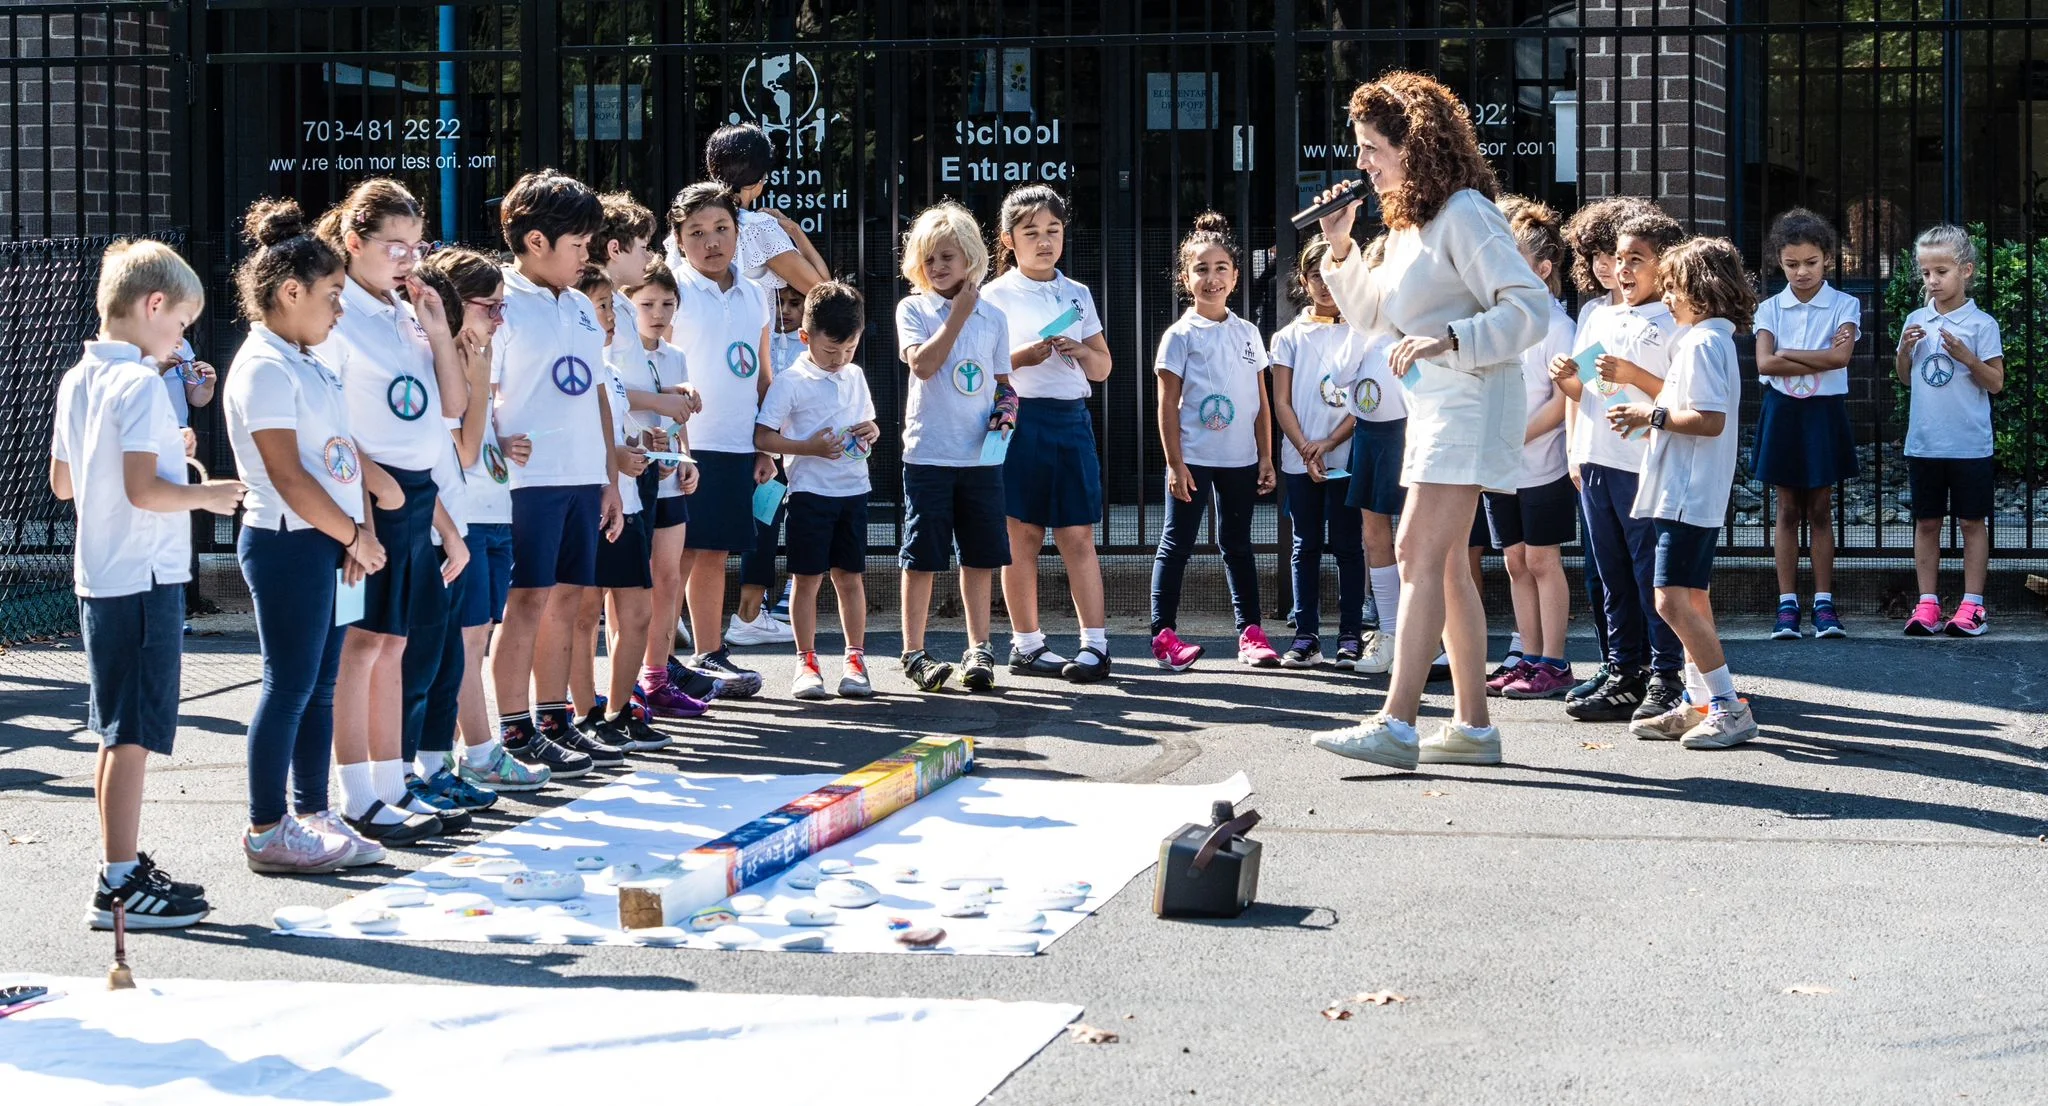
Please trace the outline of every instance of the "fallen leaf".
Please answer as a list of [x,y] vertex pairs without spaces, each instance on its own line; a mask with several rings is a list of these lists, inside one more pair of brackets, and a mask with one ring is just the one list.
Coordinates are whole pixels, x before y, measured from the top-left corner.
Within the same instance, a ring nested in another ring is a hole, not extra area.
[[40,839],[33,835],[27,834],[9,836],[7,844],[12,845],[25,845],[39,843]]
[[1426,790],[1421,794],[1425,798],[1443,797],[1448,793],[1437,790]]
[[1355,1012],[1353,1006],[1382,1006],[1408,1002],[1408,997],[1391,991],[1361,993],[1332,1002],[1319,1013],[1328,1020],[1338,1021],[1353,1019]]
[[1099,1044],[1118,1043],[1120,1039],[1116,1033],[1077,1022],[1067,1027],[1071,1041],[1082,1044]]
[[1319,1013],[1328,1020],[1349,1020],[1354,1016],[1353,1011],[1338,1003],[1326,1007]]
[[1613,747],[1612,743],[1606,743],[1586,741],[1582,741],[1581,744],[1582,749],[1589,750],[1601,750],[1608,749]]
[[1408,1002],[1407,996],[1389,991],[1382,991],[1354,996],[1353,1001],[1379,1006]]
[[1789,986],[1782,992],[1786,994],[1809,995],[1821,995],[1834,993],[1834,989],[1825,985],[1809,984]]
[[1135,1018],[1135,1014],[1127,1013],[1121,1016],[1125,1020],[1132,1020]]

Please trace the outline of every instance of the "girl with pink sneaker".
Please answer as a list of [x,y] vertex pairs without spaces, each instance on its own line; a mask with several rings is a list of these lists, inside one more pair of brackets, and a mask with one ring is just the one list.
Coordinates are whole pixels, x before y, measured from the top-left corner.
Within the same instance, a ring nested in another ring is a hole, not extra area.
[[1223,215],[1205,211],[1179,249],[1178,281],[1194,305],[1164,333],[1156,357],[1159,427],[1167,465],[1167,516],[1155,559],[1151,590],[1153,655],[1164,668],[1184,672],[1204,653],[1202,647],[1181,640],[1175,629],[1185,567],[1197,541],[1203,515],[1212,497],[1217,507],[1216,540],[1222,551],[1239,637],[1239,662],[1252,667],[1279,667],[1280,659],[1260,627],[1260,598],[1249,531],[1254,501],[1275,488],[1276,476],[1271,456],[1270,416],[1262,377],[1270,363],[1258,329],[1229,310],[1228,301],[1238,285],[1240,252]]

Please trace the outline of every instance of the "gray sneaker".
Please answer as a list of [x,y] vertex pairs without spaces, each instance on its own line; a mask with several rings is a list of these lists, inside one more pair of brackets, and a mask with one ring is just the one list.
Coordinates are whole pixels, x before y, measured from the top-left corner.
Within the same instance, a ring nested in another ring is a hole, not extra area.
[[838,694],[843,697],[860,698],[871,698],[874,693],[873,686],[865,666],[865,655],[861,653],[849,653],[844,657],[842,675],[838,688]]
[[1697,724],[1703,720],[1701,714],[1688,702],[1682,699],[1675,706],[1652,718],[1631,721],[1629,728],[1632,735],[1639,739],[1664,741],[1679,740]]
[[1380,712],[1346,729],[1313,734],[1310,741],[1314,746],[1344,757],[1401,769],[1414,769],[1418,763],[1418,744],[1413,726]]
[[261,874],[305,875],[330,873],[346,865],[354,854],[354,847],[349,840],[321,832],[287,815],[272,831],[267,842],[258,848],[246,829],[243,840],[246,861],[251,871]]
[[340,838],[349,842],[353,850],[350,858],[341,865],[348,868],[378,864],[386,859],[386,851],[382,845],[359,834],[347,825],[344,819],[332,809],[308,816],[300,816],[299,822],[318,833]]
[[1758,727],[1748,703],[1739,702],[1728,710],[1710,710],[1706,718],[1686,732],[1680,741],[1684,747],[1694,749],[1715,749],[1728,748],[1748,741],[1757,736]]
[[1456,722],[1445,722],[1437,733],[1420,741],[1418,757],[1421,764],[1497,765],[1501,763],[1501,736],[1496,726],[1473,728]]

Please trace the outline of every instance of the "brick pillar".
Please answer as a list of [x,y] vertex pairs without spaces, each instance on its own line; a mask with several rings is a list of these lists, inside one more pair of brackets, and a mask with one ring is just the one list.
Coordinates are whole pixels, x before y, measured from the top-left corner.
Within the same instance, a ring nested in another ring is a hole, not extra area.
[[1581,19],[1587,29],[1610,29],[1586,38],[1581,55],[1580,95],[1584,162],[1580,193],[1586,201],[1620,193],[1652,197],[1696,233],[1722,235],[1730,230],[1728,39],[1726,35],[1650,34],[1649,29],[1725,24],[1729,0],[1582,0]]

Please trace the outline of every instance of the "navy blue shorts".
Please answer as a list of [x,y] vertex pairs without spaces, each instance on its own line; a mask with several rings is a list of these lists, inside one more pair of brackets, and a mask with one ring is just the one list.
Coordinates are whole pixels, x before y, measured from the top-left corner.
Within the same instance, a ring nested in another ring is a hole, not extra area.
[[589,485],[518,488],[511,491],[512,511],[513,562],[510,586],[515,589],[552,587],[557,585],[594,586],[596,551],[600,538],[600,525],[603,484]]
[[1787,395],[1772,387],[1764,387],[1753,446],[1754,474],[1766,485],[1799,489],[1830,487],[1857,474],[1855,442],[1846,408],[1845,395],[1815,396],[1802,399]]
[[757,486],[754,477],[756,454],[697,451],[693,453],[699,470],[698,490],[686,496],[689,524],[685,539],[686,549],[727,552],[743,552],[755,549],[759,540],[753,508],[753,497]]
[[1548,484],[1523,489],[1511,494],[1486,492],[1481,496],[1493,549],[1502,550],[1520,544],[1542,547],[1561,546],[1577,538],[1579,492],[1568,474]]
[[500,524],[471,524],[465,541],[470,553],[469,564],[455,586],[451,612],[457,617],[459,628],[488,625],[501,622],[510,586],[513,556],[512,525]]
[[1912,514],[1915,519],[1940,519],[1951,515],[1960,520],[1989,519],[1993,513],[1995,468],[1992,458],[1954,459],[1907,457],[1909,486],[1912,497]]
[[689,517],[687,497],[681,496],[673,496],[656,499],[653,515],[653,528],[658,529],[666,529],[687,524]]
[[643,511],[625,517],[619,536],[614,540],[605,540],[601,534],[596,554],[595,586],[608,589],[639,589],[652,587],[648,540],[642,524]]
[[1404,509],[1406,492],[1400,482],[1406,423],[1406,418],[1379,422],[1356,421],[1352,437],[1348,469],[1351,477],[1345,505],[1387,516],[1398,515]]
[[1103,518],[1100,464],[1086,399],[1021,398],[1017,424],[1002,469],[1003,512],[1008,516],[1030,525],[1053,529],[1076,526],[1093,526]]
[[153,753],[171,754],[179,713],[184,591],[183,584],[159,584],[144,592],[118,597],[81,597],[80,622],[89,675],[88,728],[101,736],[103,746],[139,745]]
[[387,556],[385,568],[365,580],[364,617],[353,626],[367,632],[403,637],[415,627],[439,626],[447,620],[450,593],[440,574],[441,556],[432,541],[434,507],[439,492],[430,471],[385,468],[404,492],[404,504],[394,511],[373,507],[375,533]]
[[[951,467],[905,464],[903,474],[905,514],[899,565],[912,572],[942,572],[950,568],[956,542],[962,567],[994,570],[1010,564],[1010,550],[1005,519],[1004,466]],[[1016,441],[1013,435],[1011,456],[1016,456]]]
[[787,568],[792,576],[820,576],[830,569],[860,574],[865,569],[868,521],[868,495],[830,496],[807,492],[792,492],[786,497],[787,518]]
[[1719,536],[1718,529],[1655,518],[1656,548],[1653,581],[1654,588],[1687,588],[1706,590],[1710,588],[1713,563]]

